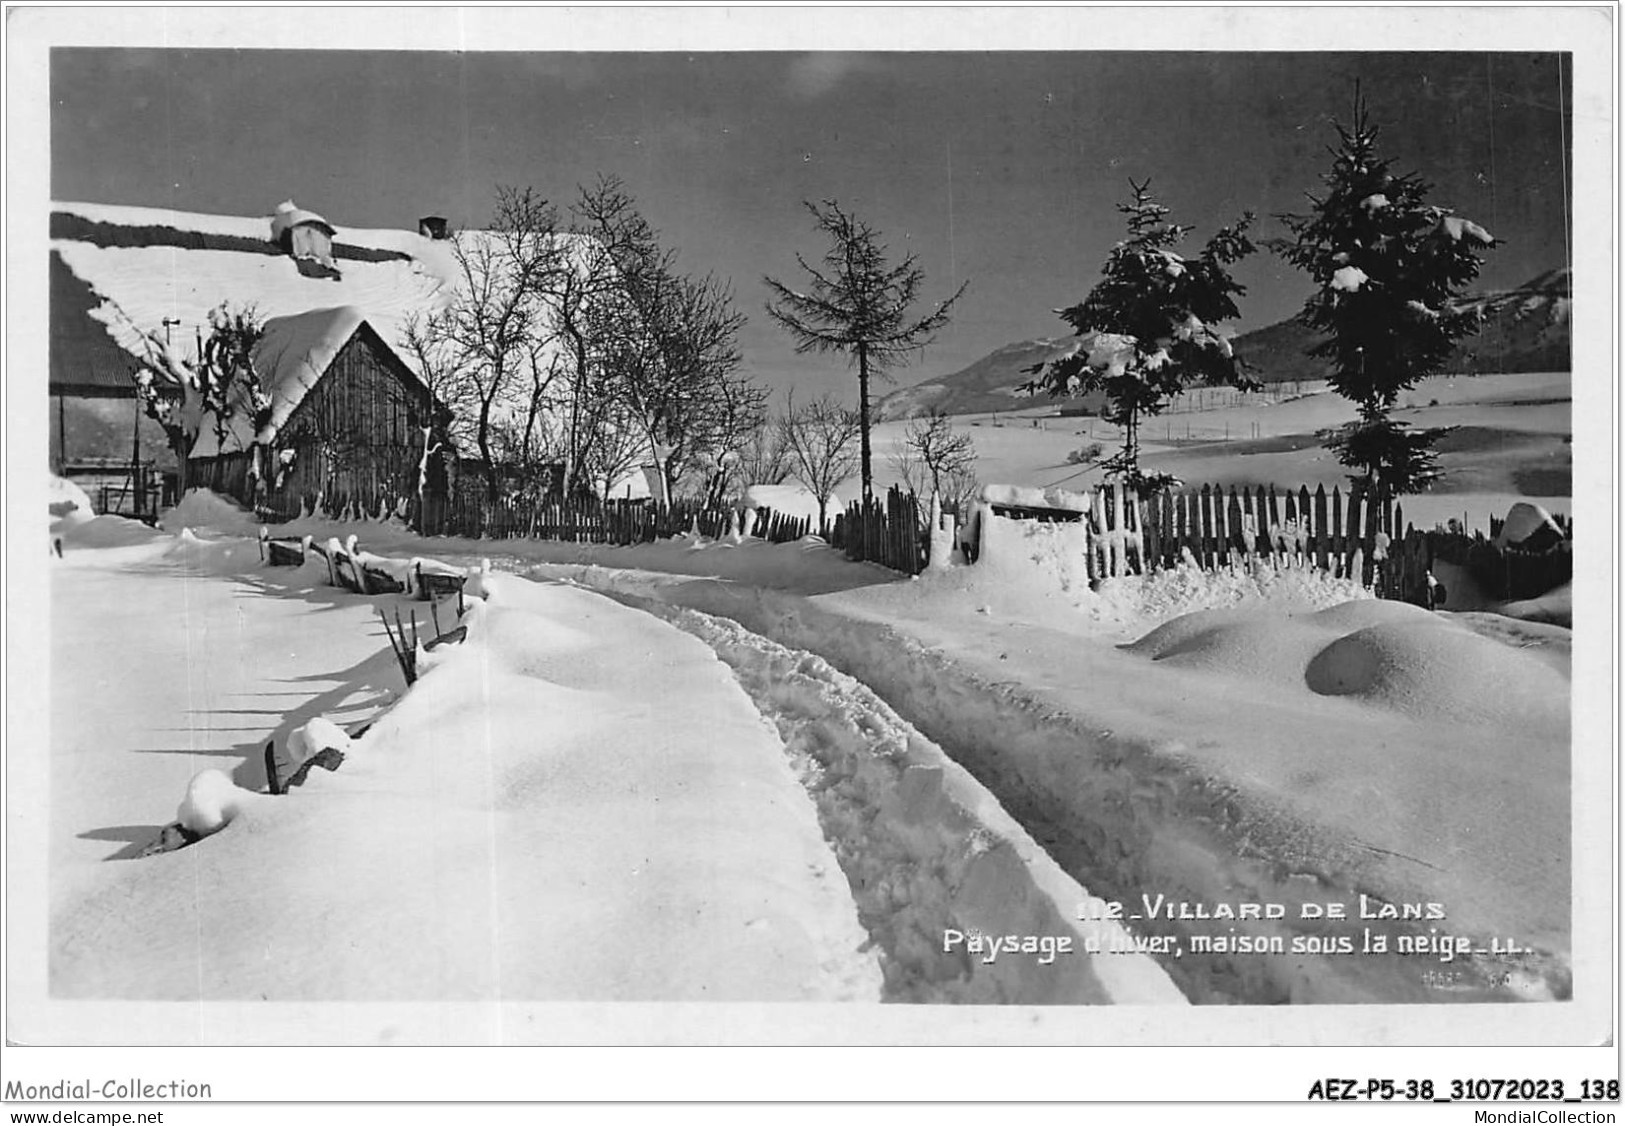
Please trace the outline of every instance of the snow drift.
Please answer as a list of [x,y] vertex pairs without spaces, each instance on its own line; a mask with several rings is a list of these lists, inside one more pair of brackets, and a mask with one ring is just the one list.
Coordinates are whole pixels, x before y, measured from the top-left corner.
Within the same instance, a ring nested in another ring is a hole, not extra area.
[[188,528],[220,535],[235,535],[248,536],[256,534],[258,526],[251,513],[235,502],[208,489],[199,488],[188,491],[177,506],[166,512],[159,522],[159,526],[166,531],[177,532]]
[[1454,624],[1448,617],[1400,602],[1370,600],[1340,605],[1311,614],[1292,615],[1283,612],[1210,610],[1175,618],[1129,647],[1130,651],[1170,665],[1232,677],[1245,677],[1283,690],[1349,697],[1416,716],[1479,724],[1530,726],[1566,741],[1569,710],[1569,678],[1549,661]]
[[491,603],[471,607],[471,639],[445,653],[410,692],[359,740],[336,773],[319,772],[289,797],[242,793],[224,774],[207,773],[192,786],[185,813],[210,836],[189,848],[101,868],[58,907],[52,920],[52,989],[56,997],[313,1000],[848,1000],[877,998],[881,978],[836,863],[778,741],[728,672],[703,644],[648,616],[579,590],[487,575]]

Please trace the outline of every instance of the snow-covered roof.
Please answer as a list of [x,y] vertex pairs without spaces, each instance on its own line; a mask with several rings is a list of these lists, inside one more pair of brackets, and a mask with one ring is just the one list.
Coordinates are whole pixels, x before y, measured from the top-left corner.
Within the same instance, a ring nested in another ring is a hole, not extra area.
[[[333,227],[335,276],[308,276],[267,238],[274,216],[226,216],[166,209],[74,202],[53,202],[51,249],[97,303],[70,329],[83,333],[85,318],[100,325],[114,345],[137,358],[147,353],[141,338],[169,331],[176,342],[192,341],[200,328],[206,335],[210,311],[227,301],[234,307],[251,306],[261,318],[272,318],[340,306],[355,306],[385,342],[398,350],[406,323],[449,306],[461,286],[454,242],[427,238],[415,230]],[[464,229],[456,238],[474,244],[492,237],[488,232]],[[318,216],[295,208],[287,214],[306,215]]]
[[432,241],[414,231],[336,228],[334,251],[339,277],[306,277],[295,260],[277,251],[267,238],[271,217],[230,217],[144,208],[63,202],[52,204],[55,215],[85,221],[54,224],[74,237],[52,237],[50,249],[99,302],[88,314],[120,348],[136,357],[144,355],[143,335],[164,335],[166,319],[175,341],[192,341],[200,328],[206,334],[210,311],[227,301],[234,307],[251,306],[261,318],[275,318],[342,306],[356,307],[384,341],[397,348],[406,322],[447,306],[456,291],[454,258],[449,243]]
[[[263,324],[263,335],[252,356],[263,387],[271,399],[271,418],[257,436],[260,441],[270,441],[328,369],[341,350],[367,321],[361,309],[353,306],[341,306],[270,319]],[[246,401],[229,421],[223,445],[227,452],[248,449],[256,437]],[[203,425],[190,456],[211,457],[221,449],[212,424]]]

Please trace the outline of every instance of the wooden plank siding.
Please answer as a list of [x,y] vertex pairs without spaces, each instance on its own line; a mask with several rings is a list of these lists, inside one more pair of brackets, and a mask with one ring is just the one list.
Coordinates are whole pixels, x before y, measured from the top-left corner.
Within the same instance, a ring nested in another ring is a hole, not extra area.
[[263,510],[272,518],[293,516],[310,497],[367,499],[367,504],[384,503],[378,498],[403,498],[415,495],[423,440],[421,427],[430,407],[429,394],[369,325],[363,321],[285,421],[265,455],[265,473],[274,482],[282,451],[293,450],[294,460],[277,487],[263,489],[259,497],[248,496],[248,453],[242,452],[189,460],[189,479]]

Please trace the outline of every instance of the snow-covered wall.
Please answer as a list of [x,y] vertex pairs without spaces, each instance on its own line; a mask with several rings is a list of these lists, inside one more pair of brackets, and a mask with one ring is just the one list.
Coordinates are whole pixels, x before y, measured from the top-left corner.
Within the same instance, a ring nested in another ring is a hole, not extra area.
[[990,504],[985,502],[977,506],[975,521],[979,543],[976,565],[1031,590],[1059,590],[1065,592],[1089,589],[1088,556],[1091,538],[1084,522],[1045,522],[1013,519],[995,515]]

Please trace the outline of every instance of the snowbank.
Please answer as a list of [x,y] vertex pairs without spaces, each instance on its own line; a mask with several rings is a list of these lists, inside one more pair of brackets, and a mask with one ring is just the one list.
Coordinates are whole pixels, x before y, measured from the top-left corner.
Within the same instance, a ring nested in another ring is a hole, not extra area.
[[1571,582],[1535,598],[1511,601],[1495,604],[1490,607],[1493,612],[1511,618],[1529,621],[1548,623],[1571,628],[1573,617],[1573,590]]
[[187,528],[223,535],[256,535],[259,527],[252,514],[230,499],[203,488],[189,490],[179,504],[165,513],[158,525],[166,531],[177,532]]
[[1180,667],[1263,682],[1280,691],[1349,697],[1423,718],[1527,728],[1555,737],[1567,738],[1570,680],[1550,662],[1452,623],[1448,618],[1402,602],[1367,600],[1300,615],[1256,607],[1243,610],[1210,610],[1175,618],[1129,647],[1129,651]]
[[1108,578],[1099,583],[1095,598],[1085,607],[1091,620],[1131,628],[1137,625],[1155,624],[1179,615],[1207,609],[1256,604],[1289,609],[1322,609],[1351,601],[1374,600],[1374,595],[1353,578],[1341,578],[1311,567],[1278,566],[1267,558],[1256,558],[1251,561],[1210,571],[1186,563],[1146,575]]
[[60,520],[82,521],[94,515],[93,505],[87,494],[73,481],[53,475],[48,478],[47,489],[49,512],[53,521]]
[[82,548],[113,548],[147,544],[167,539],[163,534],[136,520],[114,515],[101,515],[83,519],[63,520],[52,526],[52,534],[62,542],[65,547]]
[[[819,518],[819,507],[816,497],[803,486],[795,482],[776,485],[754,484],[745,489],[742,507],[750,511],[765,507],[771,508],[774,513],[800,519],[810,519],[815,526]],[[832,494],[828,501],[826,512],[830,518],[844,510],[845,506],[838,494]]]
[[[392,1001],[681,1000],[853,1000],[878,998],[881,973],[812,806],[775,735],[709,648],[660,621],[582,590],[490,575],[490,600],[471,609],[469,641],[451,648],[401,701],[357,740],[337,772],[318,772],[288,797],[249,793],[216,769],[193,783],[184,813],[207,837],[191,847],[83,872],[55,906],[51,929],[52,995],[95,999]],[[106,639],[132,660],[155,640],[120,630]],[[117,570],[103,577],[139,603],[144,574]],[[236,598],[236,612],[251,621],[261,609],[299,601]],[[162,757],[123,750],[122,757],[151,770]],[[304,725],[304,743],[325,741],[321,725]],[[323,630],[327,615],[305,616],[307,635]],[[191,587],[238,588],[192,575]],[[176,619],[177,632],[198,627],[196,615]]]

